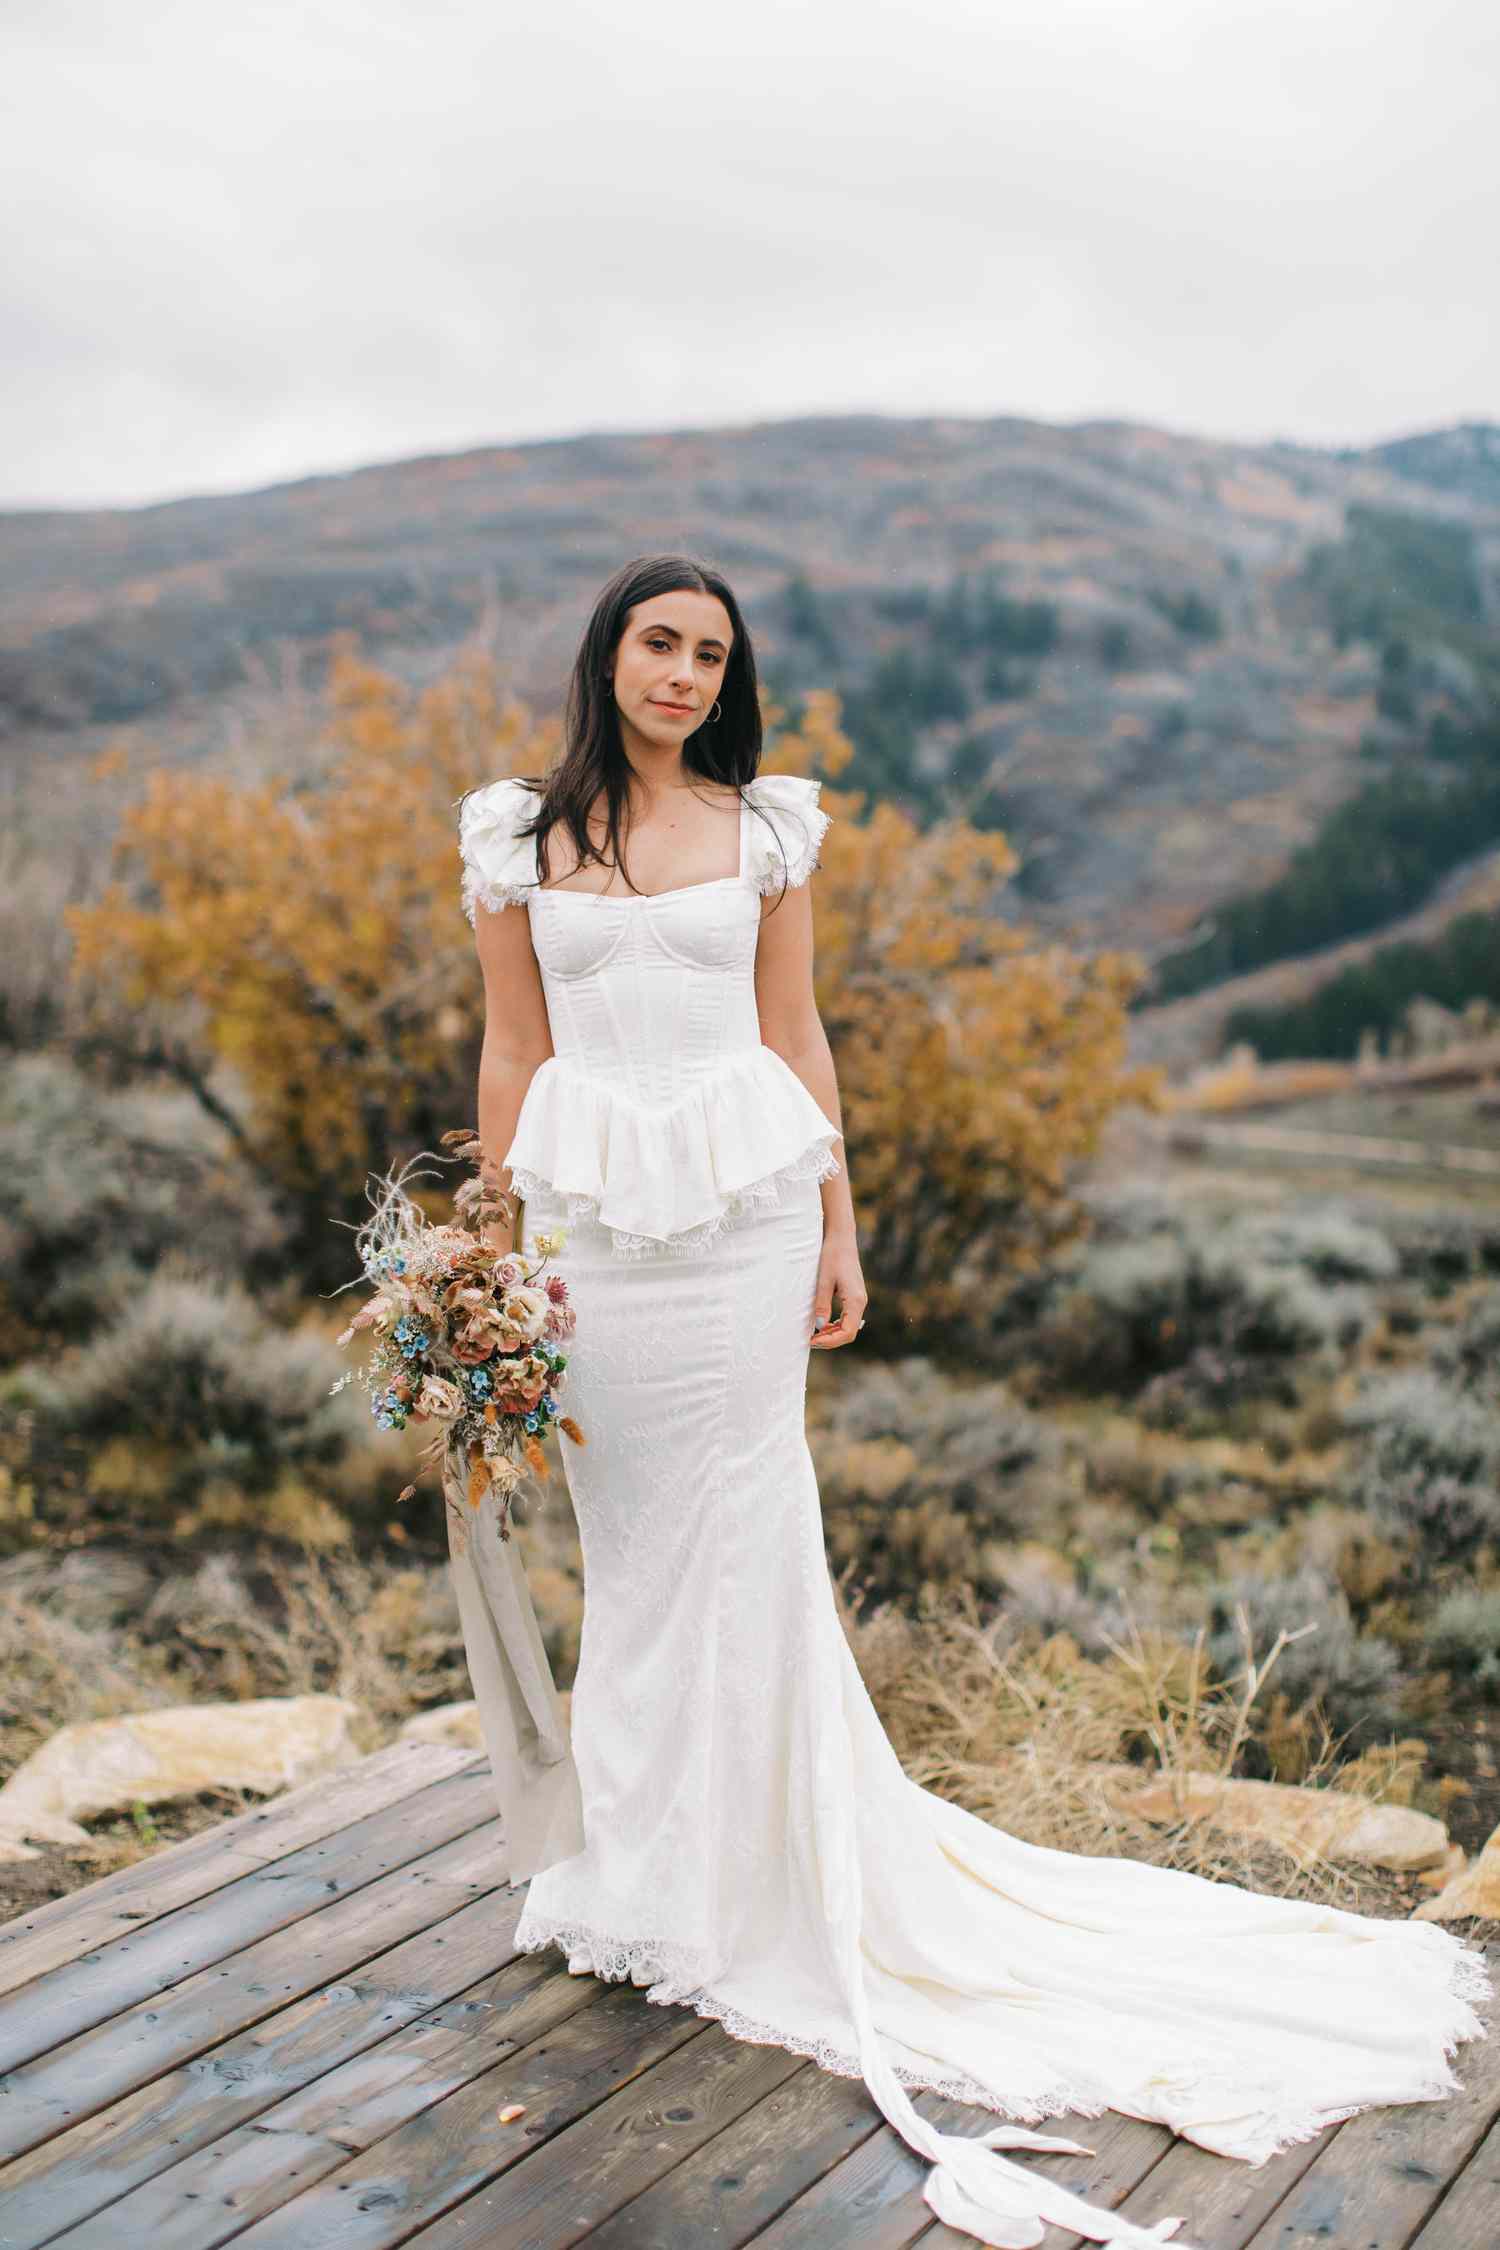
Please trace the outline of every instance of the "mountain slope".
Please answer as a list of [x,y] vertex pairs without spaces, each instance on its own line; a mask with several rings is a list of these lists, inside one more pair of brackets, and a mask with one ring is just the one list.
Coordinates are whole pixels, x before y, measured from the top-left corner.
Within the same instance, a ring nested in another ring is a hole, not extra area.
[[238,495],[135,510],[0,514],[0,751],[13,775],[37,774],[117,737],[171,759],[212,758],[245,729],[276,727],[288,662],[315,688],[334,632],[352,629],[372,655],[414,679],[429,675],[476,628],[489,634],[518,692],[540,711],[558,703],[596,589],[631,554],[683,548],[725,568],[742,598],[769,689],[783,702],[820,686],[840,692],[860,755],[853,780],[907,800],[922,818],[959,803],[1006,827],[1025,859],[1012,911],[1047,926],[1160,954],[1183,942],[1215,903],[1266,883],[1360,781],[1408,756],[1434,708],[1469,714],[1490,692],[1500,596],[1500,433],[1486,427],[1416,436],[1361,454],[1227,444],[1121,423],[843,416],[707,431],[587,437],[397,463]]

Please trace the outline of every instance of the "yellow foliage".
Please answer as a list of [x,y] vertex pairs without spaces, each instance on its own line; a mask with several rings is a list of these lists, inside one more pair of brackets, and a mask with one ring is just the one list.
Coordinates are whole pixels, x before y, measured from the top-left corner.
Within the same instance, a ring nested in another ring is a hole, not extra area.
[[1345,1062],[1312,1060],[1262,1066],[1252,1049],[1234,1048],[1227,1057],[1167,1094],[1164,1105],[1171,1113],[1198,1114],[1230,1113],[1244,1109],[1289,1104],[1344,1091],[1357,1082],[1356,1066]]
[[179,1513],[172,1527],[175,1538],[186,1539],[208,1530],[256,1531],[297,1543],[309,1551],[324,1552],[347,1546],[352,1536],[350,1524],[337,1508],[293,1475],[285,1475],[268,1494],[250,1494],[227,1480],[214,1480],[205,1486],[194,1503]]
[[125,814],[116,850],[116,878],[98,902],[69,910],[78,970],[132,1009],[152,1009],[236,1069],[246,1097],[241,1123],[251,1155],[283,1186],[341,1209],[368,1169],[383,1169],[393,1145],[446,1129],[473,1100],[465,1062],[481,1031],[482,988],[473,970],[472,939],[459,909],[456,801],[466,789],[514,770],[542,770],[550,755],[551,737],[502,696],[491,663],[471,656],[418,696],[344,648],[330,678],[330,758],[326,780],[281,776],[247,786],[226,778],[160,769],[148,776],[144,797]]
[[867,1266],[887,1286],[928,1285],[922,1302],[904,1307],[908,1320],[958,1312],[962,1291],[943,1280],[967,1257],[982,1268],[1029,1259],[1075,1230],[1077,1219],[1065,1196],[1071,1167],[1091,1153],[1110,1114],[1128,1100],[1159,1107],[1162,1074],[1125,1068],[1126,1004],[1146,975],[1139,958],[1114,951],[1084,956],[1001,921],[996,907],[1017,860],[1005,838],[953,819],[923,831],[896,805],[877,802],[864,820],[865,795],[829,786],[851,754],[831,696],[815,698],[799,733],[779,738],[766,769],[823,773],[821,801],[832,816],[816,880],[816,994],[837,1065],[852,1184]]

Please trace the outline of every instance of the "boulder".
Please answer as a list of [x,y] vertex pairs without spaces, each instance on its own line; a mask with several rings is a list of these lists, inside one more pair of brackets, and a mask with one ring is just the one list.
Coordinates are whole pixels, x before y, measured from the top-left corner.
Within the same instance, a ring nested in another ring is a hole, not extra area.
[[361,1712],[356,1704],[329,1694],[171,1707],[63,1727],[27,1759],[0,1791],[0,1861],[19,1861],[38,1856],[27,1843],[78,1844],[89,1840],[79,1821],[98,1814],[190,1796],[209,1789],[231,1789],[271,1795],[356,1760],[361,1754],[349,1730]]
[[1496,1828],[1472,1862],[1458,1872],[1435,1897],[1424,1901],[1415,1909],[1415,1918],[1446,1921],[1472,1917],[1500,1919],[1500,1828]]
[[404,1721],[397,1736],[400,1741],[480,1749],[484,1748],[477,1703],[471,1700],[452,1703],[423,1711]]
[[[428,1709],[406,1720],[399,1728],[397,1739],[404,1742],[415,1742],[481,1750],[486,1747],[479,1718],[477,1701],[469,1700],[456,1702]],[[571,1691],[565,1691],[558,1694],[559,1708],[566,1722],[570,1711]]]
[[1154,1822],[1201,1819],[1236,1834],[1262,1838],[1297,1854],[1315,1852],[1332,1861],[1354,1862],[1397,1872],[1414,1873],[1443,1865],[1451,1846],[1443,1822],[1407,1807],[1377,1802],[1334,1788],[1306,1788],[1249,1780],[1226,1780],[1211,1774],[1192,1773],[1183,1777],[1180,1799],[1178,1785],[1166,1777],[1143,1777],[1137,1768],[1118,1766],[1107,1769],[1106,1793],[1119,1809]]

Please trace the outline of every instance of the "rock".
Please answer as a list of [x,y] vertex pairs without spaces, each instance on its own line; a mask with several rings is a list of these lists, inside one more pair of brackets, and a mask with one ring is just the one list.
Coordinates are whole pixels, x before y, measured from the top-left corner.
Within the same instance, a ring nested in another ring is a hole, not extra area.
[[1500,1828],[1496,1828],[1474,1860],[1453,1878],[1436,1897],[1421,1902],[1415,1910],[1415,1918],[1449,1921],[1469,1917],[1500,1919]]
[[331,1694],[171,1707],[64,1727],[27,1759],[0,1791],[0,1861],[36,1858],[25,1839],[54,1844],[76,1844],[88,1841],[79,1819],[141,1803],[152,1804],[220,1787],[272,1794],[354,1761],[362,1754],[349,1734],[360,1707]]
[[[404,1722],[399,1729],[397,1740],[484,1750],[485,1746],[476,1701],[461,1701],[433,1708],[415,1715]],[[571,1690],[558,1694],[559,1708],[566,1722],[570,1712]]]
[[399,1730],[398,1739],[404,1741],[484,1749],[476,1701],[471,1700],[448,1704],[421,1712],[404,1722]]
[[1314,1851],[1333,1861],[1350,1861],[1410,1874],[1442,1865],[1450,1848],[1447,1830],[1439,1820],[1409,1808],[1370,1800],[1338,1789],[1308,1789],[1250,1780],[1225,1780],[1205,1773],[1185,1776],[1181,1806],[1174,1783],[1163,1777],[1142,1778],[1137,1768],[1108,1768],[1107,1794],[1119,1809],[1151,1821],[1206,1820],[1237,1834],[1259,1837],[1296,1853]]
[[1434,1868],[1423,1871],[1418,1878],[1420,1885],[1431,1892],[1439,1893],[1454,1881],[1468,1866],[1468,1855],[1461,1845],[1453,1843],[1441,1864]]

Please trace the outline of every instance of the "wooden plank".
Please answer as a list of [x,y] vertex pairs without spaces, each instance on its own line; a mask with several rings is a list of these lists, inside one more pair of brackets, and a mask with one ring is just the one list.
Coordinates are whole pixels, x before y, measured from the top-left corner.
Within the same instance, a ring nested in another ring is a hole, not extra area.
[[[1402,2147],[1472,2147],[1484,2127],[1467,2104],[1455,2098],[1445,2117],[1428,2113],[1433,2105],[1406,2105],[1370,2111],[1255,2166],[1216,2155],[1181,2137],[1120,2206],[1129,2217],[1147,2226],[1171,2214],[1181,2215],[1185,2234],[1218,2250],[1290,2250],[1293,2244],[1366,2250],[1372,2241],[1387,2250],[1406,2242],[1422,2214],[1435,2203],[1445,2176],[1416,2156],[1409,2170]],[[1490,2087],[1489,2115],[1500,2105],[1500,2095]],[[1076,2236],[1059,2250],[1075,2250]],[[1355,2124],[1363,2130],[1347,2140]]]
[[413,2237],[388,2235],[385,2242],[409,2239],[431,2250],[561,2250],[589,2235],[597,2224],[652,2184],[803,2066],[803,2059],[782,2048],[733,2040],[716,2021],[684,2051],[675,2052],[510,2171],[504,2179],[467,2198]]
[[220,1890],[34,1979],[0,1999],[0,2070],[10,2070],[147,1997],[162,1993],[195,1972],[344,1895],[494,1817],[495,1806],[487,1769],[471,1767],[290,1855],[245,1873]]
[[[1213,2250],[1240,2250],[1311,2164],[1317,2152],[1317,2143],[1301,2144],[1257,2167],[1212,2153],[1177,2136],[1136,2187],[1114,2202],[1127,2216],[1148,2225],[1170,2214],[1182,2216],[1184,2236],[1196,2244],[1211,2245]],[[1059,2242],[1058,2250],[1077,2250],[1084,2238],[1068,2235]]]
[[350,1896],[329,1901],[322,1912],[302,1919],[159,1995],[153,1995],[0,2080],[0,2153],[19,2155],[230,2035],[269,2015],[445,1915],[493,1882],[493,1866],[501,1854],[499,1823],[493,1822]]
[[[930,2165],[908,2148],[865,2093],[875,2130],[753,2238],[757,2250],[904,2250],[933,2224],[932,2213],[920,2196]],[[920,2115],[942,2130],[973,2129],[974,2109],[920,2090],[911,2097]]]
[[[193,2153],[61,2237],[57,2250],[119,2250],[120,2243],[150,2242],[153,2250],[205,2250],[234,2236],[405,2123],[602,1999],[606,1988],[594,1977],[572,1977],[543,1956],[520,1955],[449,2003],[403,2025],[359,2055],[349,2057],[245,2124]],[[503,2134],[491,2117],[490,2138]]]
[[[1442,2100],[1368,2110],[1332,2129],[1315,2145],[1313,2161],[1283,2201],[1251,2237],[1247,2250],[1365,2250],[1372,2240],[1395,2248],[1408,2242],[1441,2206],[1448,2184],[1463,2170],[1500,2116],[1500,2039],[1492,2032],[1486,2040],[1464,2043],[1454,2058],[1464,2091]],[[1500,2238],[1499,2204],[1490,2238]],[[1486,1949],[1492,1961],[1500,1960],[1500,1944]]]
[[[352,2160],[341,2149],[342,2168],[234,2237],[244,2250],[356,2250],[403,2240],[419,2226],[535,2153],[536,2148],[684,2045],[703,2037],[707,2023],[685,2009],[651,2006],[631,1984],[611,1985],[547,2035],[417,2116]],[[511,2103],[524,2104],[526,2114],[510,2127],[498,2124],[497,2110]]]
[[877,2130],[880,2119],[861,2081],[833,2075],[805,2061],[786,2081],[587,2235],[589,2250],[696,2250],[700,2244],[743,2244],[834,2165]]
[[474,1751],[398,1743],[184,1841],[152,1853],[149,1858],[0,1925],[0,1995],[78,1955],[210,1893],[241,1874],[289,1854],[481,1760]]
[[1492,2250],[1500,2230],[1500,2125],[1490,2131],[1411,2245],[1411,2250]]
[[[525,1890],[508,1889],[483,1895],[433,1924],[430,1903],[419,1932],[353,1967],[353,1981],[337,1982],[281,2008],[191,2063],[185,2063],[49,2140],[0,2172],[0,2243],[4,2250],[31,2250],[232,2131],[415,2019],[421,2019],[514,1958],[513,1936],[525,1900]],[[375,1946],[382,1938],[378,1885],[359,1895]]]

